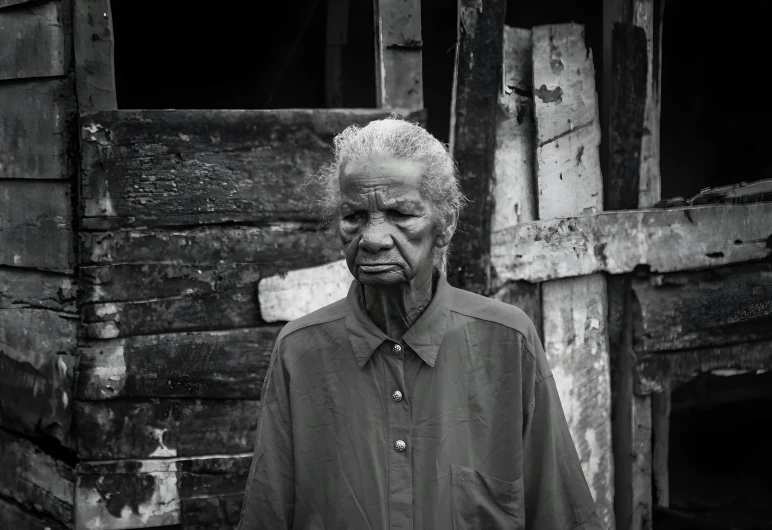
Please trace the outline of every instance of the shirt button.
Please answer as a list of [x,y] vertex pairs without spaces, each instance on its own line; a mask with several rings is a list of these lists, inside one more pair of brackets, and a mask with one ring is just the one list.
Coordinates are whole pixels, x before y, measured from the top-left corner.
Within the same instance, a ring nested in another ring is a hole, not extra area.
[[399,452],[404,452],[406,448],[406,444],[405,442],[401,440],[397,440],[394,446],[396,451]]
[[393,355],[397,356],[401,354],[402,353],[402,349],[401,345],[397,344],[396,344],[392,347],[392,351]]
[[402,400],[403,396],[401,392],[399,390],[395,390],[392,395],[391,397],[394,402],[398,402]]

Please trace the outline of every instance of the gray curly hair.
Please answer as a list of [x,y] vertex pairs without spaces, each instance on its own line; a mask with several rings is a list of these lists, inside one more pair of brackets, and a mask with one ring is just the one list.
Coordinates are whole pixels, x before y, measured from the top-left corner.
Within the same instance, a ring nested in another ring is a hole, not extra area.
[[[351,125],[334,138],[334,159],[323,167],[312,179],[321,189],[318,201],[325,228],[339,218],[340,198],[340,188],[339,181],[341,172],[350,161],[389,158],[413,160],[424,164],[425,170],[421,184],[422,195],[438,210],[440,223],[448,223],[454,215],[456,220],[466,200],[460,188],[457,165],[446,146],[417,123],[408,122],[395,113],[388,118],[373,121],[363,127]],[[445,270],[449,245],[435,255],[435,265]]]

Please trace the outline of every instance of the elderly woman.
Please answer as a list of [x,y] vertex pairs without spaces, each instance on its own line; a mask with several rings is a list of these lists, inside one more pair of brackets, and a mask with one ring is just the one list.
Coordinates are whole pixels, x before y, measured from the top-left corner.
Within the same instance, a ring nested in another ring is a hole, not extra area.
[[540,340],[530,319],[518,308],[449,286],[444,273],[445,260],[463,202],[454,163],[445,146],[418,125],[397,119],[383,119],[361,128],[351,126],[335,138],[335,161],[319,174],[325,191],[325,202],[336,215],[348,266],[354,278],[346,298],[286,325],[277,339],[262,391],[256,446],[242,513],[240,529],[540,529],[547,530],[600,528]]

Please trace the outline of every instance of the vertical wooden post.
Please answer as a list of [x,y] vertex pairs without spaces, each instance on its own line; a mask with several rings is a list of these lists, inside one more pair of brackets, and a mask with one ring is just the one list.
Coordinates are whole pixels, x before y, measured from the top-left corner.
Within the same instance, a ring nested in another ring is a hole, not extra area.
[[[584,28],[578,23],[535,27],[533,31],[533,74],[537,135],[536,173],[537,177],[539,219],[545,219],[592,214],[603,210],[603,185],[599,158],[600,128],[592,54],[584,44]],[[613,464],[611,456],[610,394],[607,319],[606,278],[602,273],[587,276],[543,282],[542,288],[545,348],[558,388],[571,433],[604,527],[614,528],[613,497]]]
[[326,49],[325,60],[325,103],[327,108],[338,108],[343,106],[342,65],[342,49],[347,43],[349,0],[328,0],[327,5]]
[[374,12],[376,47],[376,105],[381,108],[395,108],[414,110],[423,108],[422,53],[421,22],[421,0],[374,0]]
[[[608,277],[608,287],[609,313],[611,356],[613,361],[614,417],[613,437],[615,454],[615,515],[618,529],[650,529],[652,524],[651,479],[651,406],[649,398],[636,396],[634,392],[633,377],[635,366],[632,338],[633,328],[633,296],[630,274]],[[613,92],[607,95],[610,101],[609,115],[611,126],[607,143],[610,149],[609,167],[604,180],[604,196],[605,208],[613,210],[638,208],[639,202],[639,186],[642,137],[644,133],[644,115],[647,93],[647,68],[646,33],[641,27],[615,22],[612,33],[611,73],[613,78]]]
[[74,0],[73,32],[75,60],[76,88],[79,110],[85,112],[117,109],[113,56],[113,37],[112,14],[109,0]]
[[669,434],[671,403],[671,390],[666,390],[660,393],[656,393],[651,396],[653,436],[652,441],[653,448],[652,469],[654,492],[654,506],[669,507],[669,473],[668,469],[669,447]]
[[491,0],[485,3],[485,9],[478,0],[458,0],[458,38],[451,110],[450,148],[459,166],[462,189],[469,201],[461,216],[451,250],[448,278],[453,285],[482,294],[489,294],[491,284],[490,257],[490,237],[493,181],[495,160],[498,101],[503,55],[504,24],[506,9],[506,0]]
[[[504,30],[503,47],[503,74],[499,97],[499,118],[497,122],[493,186],[492,194],[494,199],[491,223],[492,247],[495,233],[537,218],[536,194],[534,172],[535,132],[531,55],[532,51],[530,30],[506,26]],[[496,252],[492,249],[491,253],[492,271],[492,297],[517,306],[531,318],[542,339],[541,296],[540,284],[523,281],[514,281],[501,285],[497,280],[497,267]]]

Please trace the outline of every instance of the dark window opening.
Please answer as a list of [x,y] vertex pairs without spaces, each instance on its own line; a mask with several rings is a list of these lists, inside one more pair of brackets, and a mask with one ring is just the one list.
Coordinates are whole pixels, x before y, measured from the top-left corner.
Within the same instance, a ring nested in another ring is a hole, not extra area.
[[772,131],[767,124],[772,113],[772,100],[763,97],[759,91],[768,60],[769,38],[768,22],[772,14],[772,3],[764,0],[738,0],[729,8],[708,7],[701,0],[680,0],[665,3],[662,50],[661,153],[662,198],[681,196],[688,199],[704,188],[754,181],[772,177]]
[[[201,9],[190,3],[177,0],[154,2],[146,0],[112,0],[116,88],[118,107],[124,109],[236,109],[325,108],[325,55],[327,51],[327,2],[323,0],[289,0],[282,2],[227,2]],[[372,2],[349,2],[347,40],[341,51],[342,107],[375,107],[375,76]]]
[[684,529],[738,528],[745,529],[768,528],[772,517],[772,431],[768,428],[772,421],[772,373],[728,375],[705,374],[677,388],[672,394],[669,447],[669,479],[670,507],[655,511],[655,530]]

